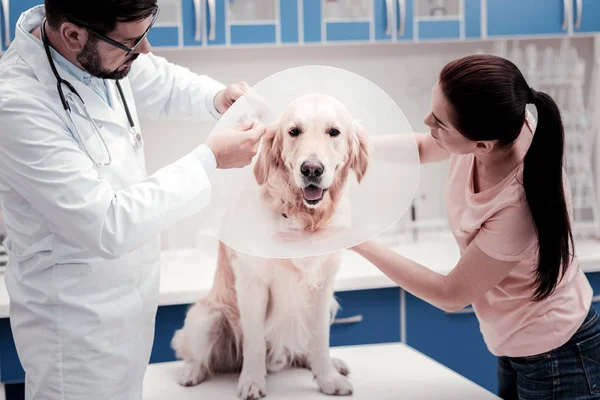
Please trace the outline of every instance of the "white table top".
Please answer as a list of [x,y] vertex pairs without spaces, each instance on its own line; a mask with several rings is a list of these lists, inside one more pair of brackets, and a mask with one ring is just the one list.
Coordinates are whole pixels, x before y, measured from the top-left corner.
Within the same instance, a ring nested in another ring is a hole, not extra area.
[[[162,252],[162,261],[159,305],[191,304],[200,296],[207,294],[213,282],[213,275],[216,268],[216,251],[207,252],[192,249],[188,250],[171,250]],[[421,233],[417,242],[410,239],[399,239],[398,244],[389,247],[406,257],[442,274],[446,274],[453,269],[460,257],[458,247],[449,231],[425,234]],[[352,251],[343,251],[342,264],[335,281],[335,291],[341,291],[393,287],[397,285],[369,262]],[[577,241],[578,261],[585,272],[600,271],[600,243],[591,241]],[[4,283],[4,279],[0,277],[0,318],[6,318],[9,314],[9,298]]]
[[[353,396],[347,398],[354,400],[391,400],[408,399],[483,400],[500,398],[471,381],[409,347],[399,343],[393,344],[335,347],[331,349],[332,356],[342,358],[350,366],[350,376],[354,390]],[[144,400],[228,399],[237,400],[237,383],[238,375],[232,374],[215,376],[194,387],[182,387],[177,382],[177,375],[180,371],[181,361],[150,365],[145,376]],[[267,396],[265,400],[273,399],[298,400],[324,400],[332,398],[321,393],[309,370],[303,369],[291,369],[268,375],[266,383]]]

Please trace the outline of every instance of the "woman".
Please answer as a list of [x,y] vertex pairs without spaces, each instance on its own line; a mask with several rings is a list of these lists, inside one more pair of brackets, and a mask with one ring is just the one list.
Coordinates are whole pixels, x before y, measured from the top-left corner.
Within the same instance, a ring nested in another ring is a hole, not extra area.
[[[570,190],[563,169],[564,134],[562,120],[556,104],[548,95],[530,88],[518,68],[508,60],[488,55],[473,55],[452,62],[444,67],[432,92],[432,111],[424,120],[432,133],[416,135],[422,163],[450,159],[450,169],[445,198],[450,227],[460,248],[461,258],[453,270],[445,277],[372,241],[366,242],[352,249],[375,265],[406,291],[446,311],[455,311],[472,304],[488,349],[499,358],[499,395],[505,399],[600,399],[600,316],[591,305],[592,289],[575,258],[570,223]],[[525,108],[529,102],[537,108],[537,126]]]

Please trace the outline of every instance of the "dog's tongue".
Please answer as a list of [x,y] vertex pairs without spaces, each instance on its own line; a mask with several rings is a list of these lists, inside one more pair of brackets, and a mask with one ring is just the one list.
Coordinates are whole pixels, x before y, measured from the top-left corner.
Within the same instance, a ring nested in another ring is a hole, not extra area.
[[303,191],[305,199],[310,201],[317,200],[321,198],[323,193],[323,189],[313,185],[308,185],[310,186],[305,187]]

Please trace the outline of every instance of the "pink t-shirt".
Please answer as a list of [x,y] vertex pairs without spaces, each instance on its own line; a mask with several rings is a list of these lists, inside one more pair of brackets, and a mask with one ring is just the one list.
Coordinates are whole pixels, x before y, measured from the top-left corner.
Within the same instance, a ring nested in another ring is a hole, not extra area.
[[[593,294],[593,290],[575,258],[561,282],[551,296],[540,302],[532,302],[530,298],[534,290],[531,286],[536,265],[536,255],[537,237],[535,233],[522,182],[523,163],[498,184],[482,192],[474,193],[472,181],[473,155],[451,155],[449,177],[446,189],[445,198],[450,227],[462,253],[472,241],[490,257],[500,260],[520,262],[503,281],[472,304],[474,310],[480,322],[480,330],[489,349],[494,355],[515,357],[539,354],[561,346],[575,333],[587,315]],[[565,175],[565,192],[570,200],[570,189]]]

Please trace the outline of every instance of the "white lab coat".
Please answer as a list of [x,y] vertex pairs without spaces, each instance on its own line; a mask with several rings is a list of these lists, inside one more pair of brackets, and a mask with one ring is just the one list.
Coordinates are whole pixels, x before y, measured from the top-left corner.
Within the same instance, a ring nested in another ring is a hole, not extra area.
[[[56,83],[41,43],[26,33],[41,23],[44,9],[40,6],[25,12],[18,21],[15,41],[0,61],[0,197],[8,238],[5,243],[9,258],[5,279],[10,298],[10,319],[17,350],[26,374],[26,400],[141,400],[143,378],[153,343],[154,323],[159,293],[160,230],[199,211],[208,203],[210,195],[209,172],[215,168],[214,158],[206,146],[200,146],[172,164],[147,177],[143,149],[135,150],[128,136],[129,125],[114,83],[110,81],[112,109],[95,92],[57,66],[58,72],[77,89],[103,134],[113,159],[109,167],[95,167],[78,142],[58,95]],[[148,54],[137,59],[128,78],[121,81],[136,127],[139,131],[138,110],[153,117],[215,120],[206,105],[224,85],[209,78],[169,64],[163,59]],[[92,132],[83,116],[74,111],[73,116],[86,138]]]

